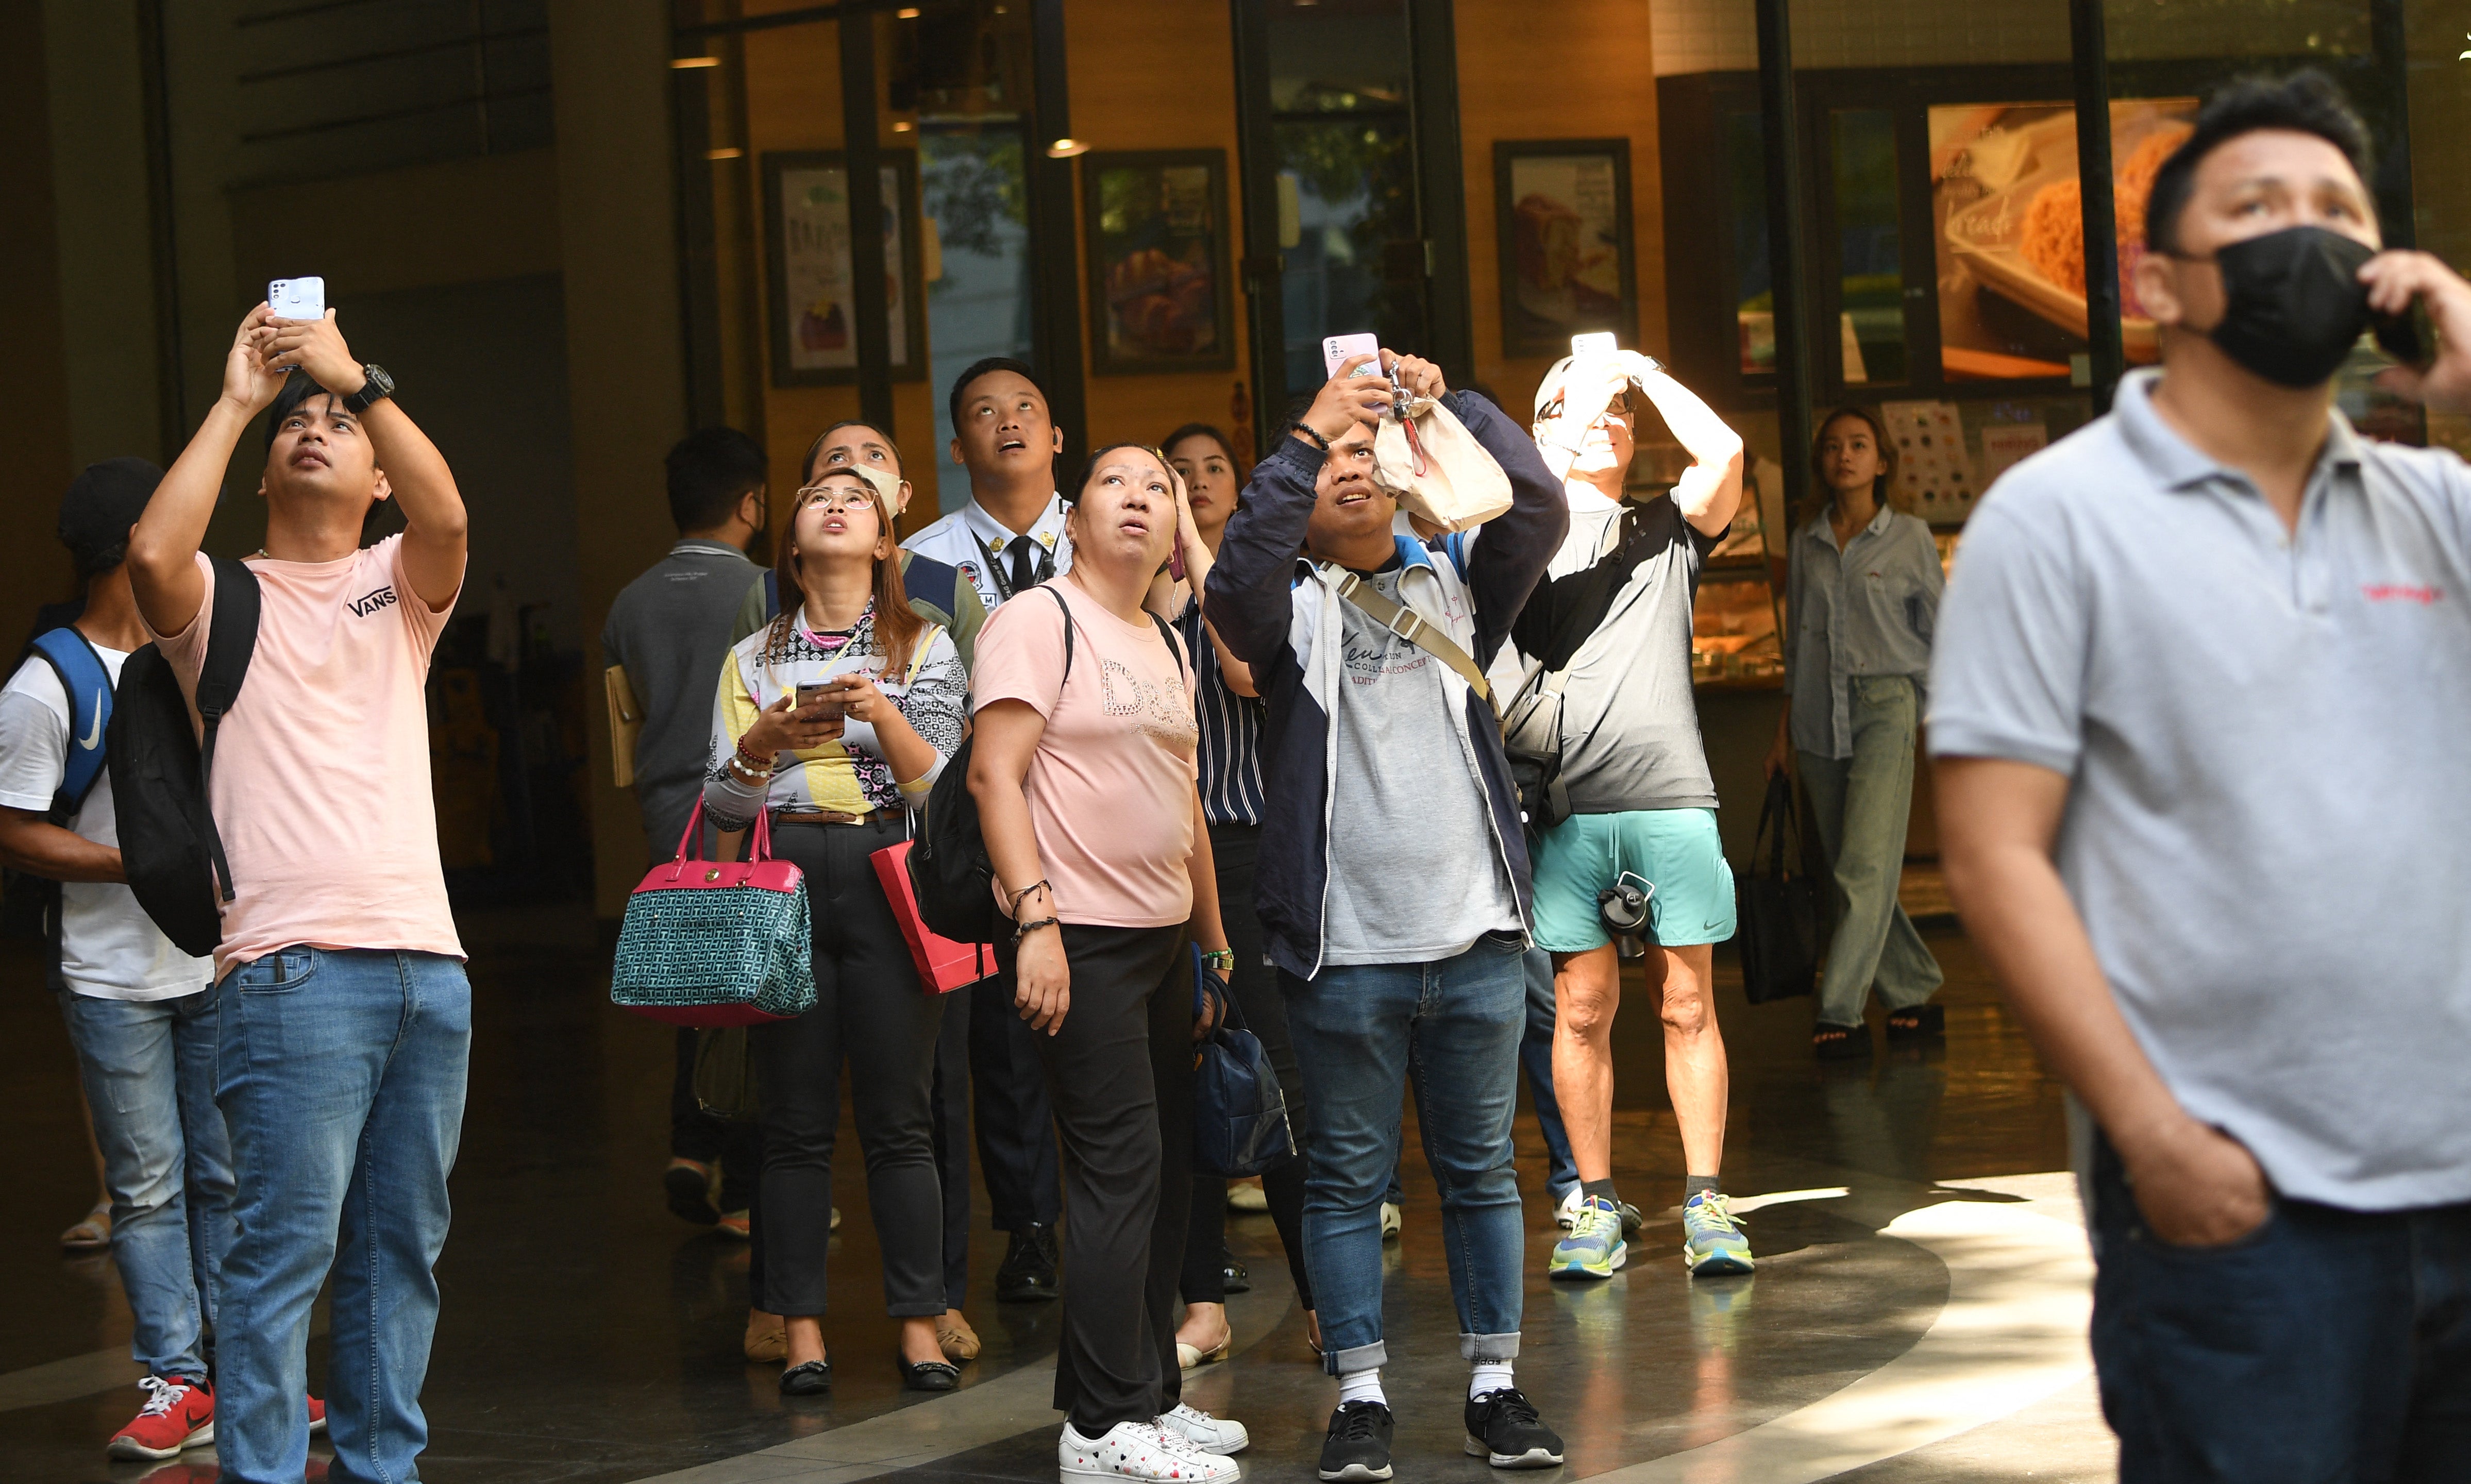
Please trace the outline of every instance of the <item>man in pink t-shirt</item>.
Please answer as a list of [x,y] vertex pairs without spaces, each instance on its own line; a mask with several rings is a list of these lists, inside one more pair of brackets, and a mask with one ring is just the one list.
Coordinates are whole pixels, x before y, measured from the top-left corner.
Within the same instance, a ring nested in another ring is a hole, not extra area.
[[[302,1478],[311,1418],[304,1404],[310,1307],[332,1268],[331,1438],[357,1476],[411,1479],[427,1432],[418,1402],[439,1300],[432,1270],[448,1228],[447,1180],[460,1130],[470,1034],[470,993],[437,857],[422,689],[430,656],[463,579],[466,512],[444,459],[391,399],[392,379],[350,356],[335,319],[277,320],[263,303],[244,318],[226,358],[221,394],[132,531],[127,561],[144,623],[192,699],[210,636],[215,570],[199,551],[237,441],[256,413],[271,406],[261,491],[269,508],[266,546],[247,563],[261,591],[261,613],[245,682],[219,729],[209,797],[233,884],[216,951],[218,1090],[238,1173],[238,1234],[220,1273],[214,1438],[226,1484],[274,1484]],[[358,538],[371,505],[391,497],[408,519],[405,533],[363,551]]]

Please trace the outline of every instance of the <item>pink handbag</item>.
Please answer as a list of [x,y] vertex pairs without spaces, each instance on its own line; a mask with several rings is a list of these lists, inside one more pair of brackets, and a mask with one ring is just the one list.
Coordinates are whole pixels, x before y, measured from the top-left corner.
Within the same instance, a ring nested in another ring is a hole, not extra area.
[[628,899],[615,957],[611,993],[613,1004],[657,1020],[688,1026],[742,1025],[795,1017],[815,1004],[808,896],[798,866],[770,857],[769,810],[758,813],[747,861],[710,861],[699,858],[703,804],[698,798],[674,860],[650,869]]
[[941,995],[970,985],[998,972],[992,945],[956,942],[933,932],[921,919],[907,863],[912,842],[906,840],[872,853],[873,865],[908,945],[924,989]]

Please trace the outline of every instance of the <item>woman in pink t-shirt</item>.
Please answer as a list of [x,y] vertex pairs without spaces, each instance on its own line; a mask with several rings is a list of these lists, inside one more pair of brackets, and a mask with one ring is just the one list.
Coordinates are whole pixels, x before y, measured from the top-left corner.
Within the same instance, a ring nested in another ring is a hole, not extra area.
[[1161,1201],[1161,1190],[1188,1193],[1192,1135],[1192,941],[1226,963],[1212,860],[1196,786],[1190,664],[1169,629],[1142,605],[1176,536],[1176,477],[1154,451],[1127,444],[1096,452],[1068,500],[1074,562],[1069,574],[1000,606],[979,636],[973,680],[977,727],[969,776],[1000,898],[1017,930],[998,950],[1013,973],[1018,1011],[1036,1030],[1065,1154],[1064,1324],[1053,1401],[1068,1416],[1058,1454],[1066,1475],[1214,1481],[1237,1476],[1222,1455],[1245,1446],[1244,1429],[1182,1404],[1173,1331],[1187,1200]]

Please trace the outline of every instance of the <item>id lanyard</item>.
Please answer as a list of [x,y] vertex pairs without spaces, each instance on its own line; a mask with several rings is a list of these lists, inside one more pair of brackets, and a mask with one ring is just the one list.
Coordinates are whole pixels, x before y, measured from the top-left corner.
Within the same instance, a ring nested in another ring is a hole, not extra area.
[[[999,546],[989,560],[990,572],[999,593],[999,601],[1007,601],[1015,594],[1007,571],[1009,553]],[[1033,585],[1050,580],[1055,576],[1055,560],[1052,547],[1038,542],[1041,548]]]

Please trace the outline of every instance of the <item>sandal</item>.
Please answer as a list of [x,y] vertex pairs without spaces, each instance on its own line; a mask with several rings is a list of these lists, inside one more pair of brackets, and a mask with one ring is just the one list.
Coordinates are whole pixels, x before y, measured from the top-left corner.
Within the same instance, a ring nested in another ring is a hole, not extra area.
[[64,1251],[75,1253],[87,1253],[106,1250],[110,1244],[111,1206],[106,1199],[97,1203],[83,1218],[59,1234],[59,1244]]
[[1181,1369],[1188,1372],[1203,1365],[1226,1359],[1232,1351],[1232,1325],[1227,1334],[1211,1350],[1205,1351],[1178,1340],[1176,1347]]
[[1814,1030],[1813,1045],[1816,1057],[1821,1060],[1847,1060],[1868,1057],[1871,1051],[1871,1042],[1866,1026],[1843,1026],[1820,1022]]
[[1886,1034],[1890,1041],[1908,1041],[1941,1037],[1944,1035],[1944,1007],[1934,1002],[1891,1011],[1886,1020]]

